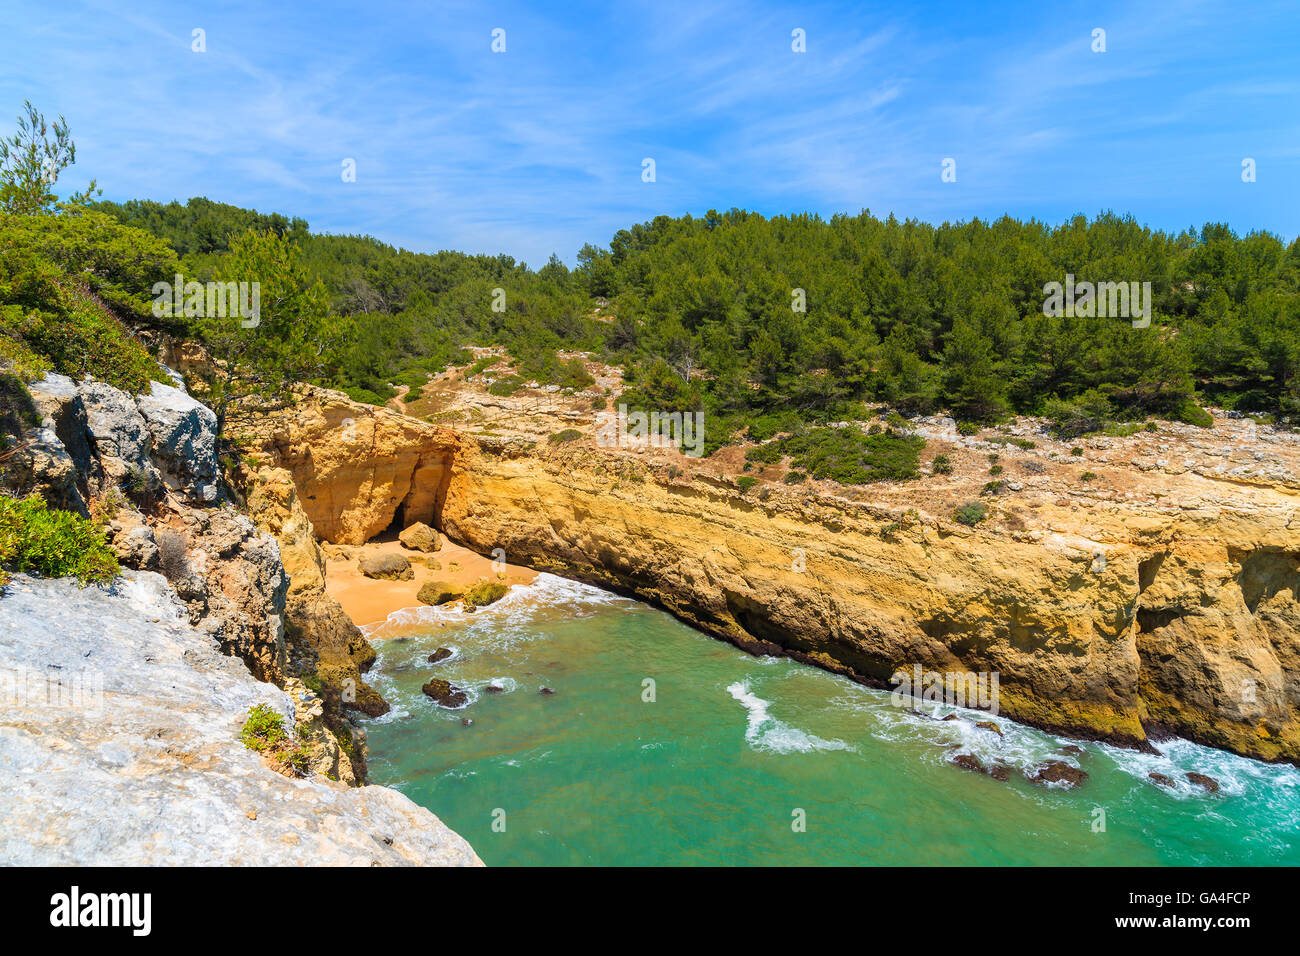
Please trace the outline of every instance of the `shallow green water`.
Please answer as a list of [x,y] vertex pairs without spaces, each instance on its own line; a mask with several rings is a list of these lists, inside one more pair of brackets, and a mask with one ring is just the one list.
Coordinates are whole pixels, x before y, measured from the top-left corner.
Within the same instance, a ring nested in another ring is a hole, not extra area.
[[[466,837],[487,864],[1026,864],[1149,865],[1300,864],[1300,770],[1257,763],[1184,742],[1166,743],[1159,758],[1088,743],[1074,761],[1091,775],[1078,791],[1043,789],[1015,774],[1005,783],[948,765],[954,747],[1022,770],[1060,754],[1065,740],[997,718],[1004,737],[974,727],[974,713],[946,723],[896,707],[889,695],[789,661],[752,658],[637,602],[546,575],[477,615],[427,608],[395,617],[378,632],[416,635],[379,641],[380,659],[371,679],[394,705],[393,713],[369,724],[373,779],[404,791]],[[472,692],[470,705],[456,712],[436,707],[419,693],[421,684],[434,674]],[[1212,797],[1182,780],[1189,769],[1212,775],[1223,789]],[[1152,770],[1181,781],[1172,793],[1146,780]],[[433,666],[425,658],[440,645],[455,649],[456,657]],[[1094,832],[1095,808],[1105,810],[1105,832]],[[793,830],[796,808],[806,813],[806,831]],[[654,702],[644,701],[646,678],[654,680]],[[508,690],[494,695],[483,690],[493,680]]]

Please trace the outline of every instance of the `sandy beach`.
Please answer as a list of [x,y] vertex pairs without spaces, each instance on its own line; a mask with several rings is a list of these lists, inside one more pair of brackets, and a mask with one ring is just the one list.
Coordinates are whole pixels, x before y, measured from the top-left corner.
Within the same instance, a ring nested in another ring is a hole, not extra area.
[[[396,540],[372,541],[360,546],[323,545],[328,559],[326,582],[327,592],[338,600],[343,609],[359,627],[384,621],[390,613],[405,608],[423,606],[417,596],[421,586],[428,581],[445,581],[466,590],[482,579],[500,580],[509,585],[531,583],[538,573],[526,567],[506,564],[503,570],[504,577],[498,577],[491,557],[477,554],[442,537],[442,546],[438,551],[427,554],[405,548]],[[368,578],[360,572],[358,565],[363,558],[382,553],[400,554],[410,561],[414,574],[411,580],[392,581]],[[426,559],[431,559],[441,565],[440,570],[427,566]]]

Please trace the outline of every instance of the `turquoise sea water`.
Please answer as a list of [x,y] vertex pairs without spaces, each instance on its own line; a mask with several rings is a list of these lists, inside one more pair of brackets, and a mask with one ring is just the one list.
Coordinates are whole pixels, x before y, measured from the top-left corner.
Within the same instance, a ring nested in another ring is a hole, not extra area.
[[[896,707],[890,695],[787,660],[751,657],[634,601],[548,575],[476,614],[429,608],[400,612],[373,633],[380,656],[370,679],[393,705],[393,712],[368,724],[373,780],[399,788],[467,838],[488,865],[539,864],[1300,865],[1300,770],[1259,763],[1178,740],[1162,745],[1159,757],[1084,742],[1081,758],[1061,755],[1067,740],[995,717],[1003,736],[976,727],[973,711],[947,722]],[[954,767],[947,761],[959,751],[1024,771],[1047,759],[1067,759],[1090,774],[1079,790],[1043,789],[1014,772],[1006,783]],[[435,674],[470,692],[470,704],[454,712],[436,706],[419,692],[421,684]],[[1209,796],[1183,779],[1189,769],[1219,781],[1220,793]],[[425,660],[439,645],[452,648],[456,656],[435,666]],[[1180,782],[1172,792],[1146,779],[1153,770]],[[793,828],[801,810],[807,829]]]

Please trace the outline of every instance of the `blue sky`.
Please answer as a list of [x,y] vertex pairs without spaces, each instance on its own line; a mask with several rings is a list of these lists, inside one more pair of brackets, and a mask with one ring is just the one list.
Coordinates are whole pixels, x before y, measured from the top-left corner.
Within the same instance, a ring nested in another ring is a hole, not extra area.
[[[108,199],[184,199],[195,196],[304,217],[316,231],[368,234],[409,249],[508,253],[539,267],[552,251],[571,264],[584,241],[604,245],[616,230],[657,215],[742,207],[766,213],[871,211],[938,222],[1007,214],[1048,220],[1112,209],[1170,231],[1213,221],[1295,237],[1300,214],[1300,3],[1288,2],[734,4],[653,2],[585,3],[209,2],[8,2],[0,45],[0,126],[29,98],[48,115],[65,114],[78,146],[78,162],[62,182],[73,188],[95,175]],[[1240,180],[1244,157],[1257,160],[1257,182]],[[941,182],[941,162],[956,159],[957,182]],[[506,53],[490,50],[494,28],[506,30]],[[1106,30],[1106,53],[1091,51],[1093,29]],[[341,181],[343,159],[356,160],[356,183]],[[790,49],[795,27],[806,31],[806,54]],[[656,160],[656,182],[641,181],[645,157]],[[205,30],[206,53],[191,50],[195,28]]]

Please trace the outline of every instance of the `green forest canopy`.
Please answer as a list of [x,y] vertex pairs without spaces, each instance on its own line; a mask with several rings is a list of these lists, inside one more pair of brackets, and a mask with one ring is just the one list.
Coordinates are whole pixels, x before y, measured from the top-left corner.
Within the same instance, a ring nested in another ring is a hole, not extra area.
[[[1172,236],[1110,213],[1053,225],[1010,219],[934,225],[869,215],[767,217],[741,210],[658,218],[618,232],[607,247],[584,246],[572,271],[555,257],[535,271],[505,255],[421,254],[394,248],[369,237],[311,234],[305,222],[194,198],[187,203],[95,202],[92,208],[164,239],[177,252],[186,279],[256,279],[222,274],[233,241],[250,231],[272,232],[298,244],[307,272],[323,285],[327,299],[317,380],[377,403],[393,395],[392,384],[418,385],[453,362],[467,362],[462,346],[497,344],[509,349],[521,380],[575,383],[574,370],[556,357],[557,350],[586,350],[627,370],[628,404],[649,409],[706,411],[711,448],[746,428],[751,438],[851,417],[862,401],[882,401],[906,415],[947,409],[962,421],[992,422],[1011,413],[1047,414],[1064,425],[1152,416],[1205,424],[1202,402],[1300,424],[1300,240],[1287,245],[1270,233],[1239,236],[1220,223]],[[1154,300],[1150,328],[1137,328],[1121,318],[1058,318],[1043,316],[1044,285],[1070,273],[1081,281],[1150,281]],[[491,310],[495,288],[505,289],[505,311]],[[795,289],[803,290],[807,311],[792,310]]]

